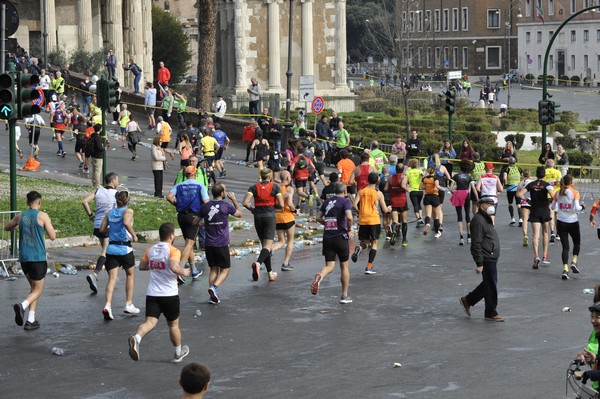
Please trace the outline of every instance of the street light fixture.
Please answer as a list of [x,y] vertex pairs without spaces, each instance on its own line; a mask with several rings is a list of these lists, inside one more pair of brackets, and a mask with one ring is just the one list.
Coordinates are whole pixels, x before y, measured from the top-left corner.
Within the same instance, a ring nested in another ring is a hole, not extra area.
[[287,145],[288,140],[292,133],[291,108],[291,89],[293,72],[292,69],[292,56],[293,36],[293,10],[294,0],[289,0],[289,4],[290,10],[289,10],[288,51],[288,62],[286,74],[287,78],[286,85],[287,83],[286,94],[286,118],[284,123],[283,136],[283,143]]
[[[513,21],[512,20],[513,8],[513,4],[515,0],[511,0],[509,4],[508,13],[508,19],[505,25],[507,30],[508,44],[508,53],[507,60],[508,58],[507,69],[508,67],[507,76],[507,83],[508,87],[507,100],[507,106],[510,110],[511,88],[511,78],[510,74],[511,70],[511,37]],[[517,18],[522,18],[521,9],[521,5],[519,1],[518,7],[518,11]]]

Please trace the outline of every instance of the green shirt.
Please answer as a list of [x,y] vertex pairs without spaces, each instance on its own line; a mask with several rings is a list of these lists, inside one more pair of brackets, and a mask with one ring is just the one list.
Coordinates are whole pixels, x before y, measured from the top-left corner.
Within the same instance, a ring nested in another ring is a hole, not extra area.
[[485,174],[485,167],[483,162],[473,162],[474,166],[473,169],[470,174],[474,182],[476,184],[481,176],[481,175]]
[[415,168],[408,170],[406,173],[408,183],[411,189],[411,191],[420,191],[419,189],[422,177],[422,172],[419,168]]
[[381,150],[377,148],[378,149],[373,149],[370,154],[370,156],[375,162],[375,166],[377,169],[378,173],[381,173],[383,167],[386,162],[387,164],[387,158],[384,152]]
[[338,130],[336,136],[336,146],[339,148],[344,148],[348,146],[349,144],[349,134],[346,129],[341,129],[343,130]]
[[[204,169],[198,167],[197,172],[196,181],[197,181],[203,184],[208,189],[209,185],[208,184],[208,178]],[[186,180],[186,179],[183,174],[183,170],[180,170],[176,178],[175,185],[182,182]]]

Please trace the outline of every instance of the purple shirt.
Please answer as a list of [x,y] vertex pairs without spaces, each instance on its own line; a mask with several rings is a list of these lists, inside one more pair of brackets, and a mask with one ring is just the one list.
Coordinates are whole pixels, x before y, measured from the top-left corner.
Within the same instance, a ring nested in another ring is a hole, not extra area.
[[228,219],[229,215],[233,215],[237,212],[235,208],[231,203],[221,200],[212,200],[202,206],[200,214],[204,218],[206,235],[205,245],[213,247],[224,247],[230,245]]
[[323,238],[331,238],[347,234],[348,231],[346,215],[346,211],[350,210],[353,208],[350,200],[344,197],[335,196],[325,200],[319,211],[323,213],[324,222],[324,231]]

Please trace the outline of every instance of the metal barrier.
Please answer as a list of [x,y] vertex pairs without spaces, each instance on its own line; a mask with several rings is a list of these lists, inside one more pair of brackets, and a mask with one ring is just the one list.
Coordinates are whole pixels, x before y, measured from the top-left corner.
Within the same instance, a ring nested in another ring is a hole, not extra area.
[[[18,260],[18,242],[16,234],[16,231],[10,231],[8,232],[4,230],[4,226],[11,220],[12,216],[20,213],[19,211],[13,212],[6,211],[4,212],[0,212],[0,224],[1,228],[0,233],[0,262],[4,270],[3,278],[5,279],[14,280],[15,278],[9,276],[7,265],[8,263],[9,265]],[[13,251],[13,245],[15,245],[15,251]]]

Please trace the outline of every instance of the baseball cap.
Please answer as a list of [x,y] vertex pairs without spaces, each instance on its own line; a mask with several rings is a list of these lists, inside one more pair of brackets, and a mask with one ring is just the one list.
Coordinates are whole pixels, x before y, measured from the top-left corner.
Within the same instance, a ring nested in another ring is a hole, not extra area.
[[478,200],[479,205],[480,204],[486,204],[484,203],[490,204],[494,204],[495,202],[493,197],[483,197]]
[[187,175],[195,175],[197,170],[194,166],[187,166],[185,169],[184,174]]
[[492,169],[494,168],[494,164],[490,162],[486,163],[485,164],[485,168],[488,169]]

